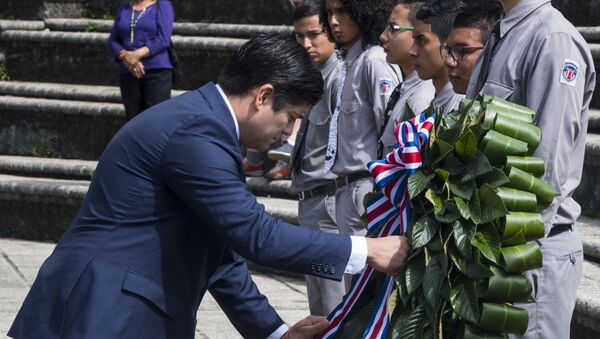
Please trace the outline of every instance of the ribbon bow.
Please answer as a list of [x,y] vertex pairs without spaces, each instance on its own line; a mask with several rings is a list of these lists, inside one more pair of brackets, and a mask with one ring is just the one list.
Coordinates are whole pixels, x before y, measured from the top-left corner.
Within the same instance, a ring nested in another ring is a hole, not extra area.
[[[408,230],[409,220],[409,203],[410,198],[407,189],[408,177],[422,166],[422,150],[427,145],[429,138],[429,133],[435,121],[435,114],[428,116],[425,112],[396,126],[395,131],[396,139],[398,143],[392,152],[383,159],[369,162],[368,168],[381,192],[368,202],[367,208],[368,224],[368,237],[383,237],[393,235],[405,234]],[[340,305],[335,308],[329,316],[330,325],[318,338],[332,338],[337,334],[347,319],[353,307],[373,274],[374,269],[368,265],[354,282],[350,290]],[[388,299],[395,285],[393,276],[386,276],[382,289],[378,296],[376,306],[362,337],[367,338],[385,338],[389,327],[389,318]]]

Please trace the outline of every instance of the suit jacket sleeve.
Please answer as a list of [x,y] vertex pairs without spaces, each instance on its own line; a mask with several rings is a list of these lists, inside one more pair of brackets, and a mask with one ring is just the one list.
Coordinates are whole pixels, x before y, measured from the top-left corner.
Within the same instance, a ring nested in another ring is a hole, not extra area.
[[[165,182],[201,221],[204,227],[208,227],[236,252],[258,264],[283,270],[314,275],[330,279],[341,280],[351,252],[351,239],[347,236],[312,231],[277,220],[264,211],[264,207],[256,199],[242,179],[241,158],[237,141],[230,128],[213,116],[201,116],[190,121],[180,128],[172,135],[165,148],[162,157],[162,170]],[[325,273],[321,268],[326,267],[330,268]]]
[[252,280],[247,269],[245,261],[237,254],[230,250],[226,254],[223,262],[209,280],[209,291],[226,314],[229,319],[239,333],[245,338],[266,338],[284,323],[273,308],[268,302],[267,298],[258,291],[257,287]]

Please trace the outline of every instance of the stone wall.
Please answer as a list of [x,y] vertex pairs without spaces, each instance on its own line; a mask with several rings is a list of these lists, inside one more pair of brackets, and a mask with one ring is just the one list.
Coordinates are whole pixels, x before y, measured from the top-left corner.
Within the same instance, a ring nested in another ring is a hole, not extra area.
[[563,13],[564,16],[576,26],[596,26],[600,25],[600,1],[594,0],[552,0],[552,4]]

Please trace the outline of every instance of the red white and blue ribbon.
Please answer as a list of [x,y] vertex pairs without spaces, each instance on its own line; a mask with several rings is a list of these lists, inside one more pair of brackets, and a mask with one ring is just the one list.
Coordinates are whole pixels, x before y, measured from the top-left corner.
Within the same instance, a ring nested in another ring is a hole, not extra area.
[[[408,177],[422,166],[422,151],[428,143],[430,131],[435,121],[435,115],[428,115],[424,113],[396,126],[395,132],[397,143],[395,149],[382,160],[371,161],[368,165],[368,169],[375,179],[375,183],[380,190],[379,194],[368,202],[367,208],[368,224],[368,236],[377,237],[404,234],[408,231],[409,219],[409,202],[410,198],[407,189]],[[330,325],[318,338],[332,339],[343,326],[356,302],[364,290],[373,274],[374,269],[368,265],[355,281],[341,304],[336,307],[328,317]],[[390,313],[388,307],[388,299],[395,286],[394,277],[386,276],[382,289],[378,296],[376,306],[362,337],[367,338],[386,338],[390,323]]]

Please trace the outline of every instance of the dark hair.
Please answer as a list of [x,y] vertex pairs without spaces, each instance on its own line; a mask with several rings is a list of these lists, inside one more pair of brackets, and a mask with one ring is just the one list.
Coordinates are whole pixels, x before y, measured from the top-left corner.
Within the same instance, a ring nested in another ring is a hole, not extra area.
[[272,84],[275,90],[274,110],[278,111],[284,107],[305,104],[315,105],[322,95],[324,85],[320,70],[300,44],[289,38],[284,38],[274,34],[259,33],[254,35],[245,43],[239,49],[231,58],[225,69],[219,78],[219,84],[227,94],[239,96],[247,94],[252,90],[265,84]]
[[296,21],[309,17],[320,14],[321,1],[317,0],[305,0],[295,7],[294,14],[294,21]]
[[467,6],[456,16],[453,26],[455,28],[476,28],[480,30],[482,44],[485,45],[496,23],[502,18],[503,12],[503,7],[497,0],[491,0]]
[[[347,11],[352,19],[356,22],[362,32],[363,50],[369,45],[381,45],[379,37],[386,27],[389,14],[394,6],[393,0],[341,0],[343,8]],[[322,1],[321,11],[320,16],[325,28],[329,33],[329,40],[335,41],[331,32],[328,20],[328,16],[326,6],[326,2]]]
[[432,32],[438,36],[441,41],[445,41],[447,38],[453,26],[454,20],[456,16],[465,6],[464,2],[460,0],[431,0],[422,5],[416,16],[416,19],[431,25]]
[[425,2],[422,0],[396,0],[395,5],[395,6],[399,5],[403,5],[405,7],[409,10],[409,21],[410,21],[414,24],[415,18],[416,20],[416,15],[421,7]]

